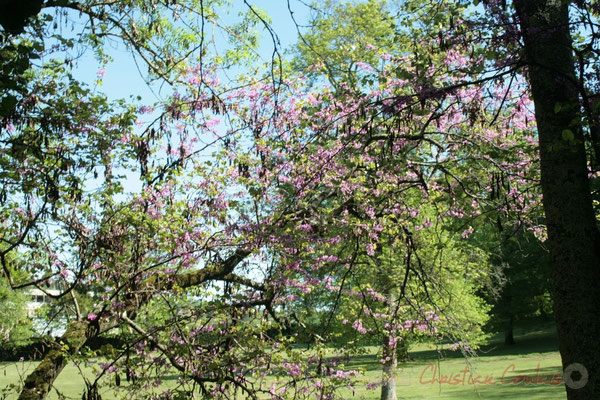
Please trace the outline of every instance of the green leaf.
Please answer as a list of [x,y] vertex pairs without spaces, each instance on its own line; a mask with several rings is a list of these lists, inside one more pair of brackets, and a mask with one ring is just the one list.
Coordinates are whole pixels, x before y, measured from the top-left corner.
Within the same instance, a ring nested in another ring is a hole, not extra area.
[[560,112],[562,107],[560,103],[556,103],[554,107],[554,113],[556,114]]
[[574,136],[573,132],[569,129],[566,129],[562,131],[562,139],[566,141],[572,141],[574,140]]
[[10,114],[14,109],[17,103],[17,98],[11,94],[7,95],[3,98],[2,99],[0,103],[0,116],[6,116]]

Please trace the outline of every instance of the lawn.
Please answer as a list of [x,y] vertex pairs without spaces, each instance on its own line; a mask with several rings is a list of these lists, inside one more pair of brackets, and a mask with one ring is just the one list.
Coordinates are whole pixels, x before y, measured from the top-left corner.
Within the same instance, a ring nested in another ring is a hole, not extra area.
[[[555,335],[550,329],[532,330],[516,335],[517,345],[507,346],[500,342],[495,342],[482,348],[476,358],[465,359],[459,352],[444,351],[441,355],[436,351],[422,346],[411,352],[412,360],[399,368],[397,380],[397,395],[399,399],[541,399],[566,399],[566,393],[562,384],[549,384],[544,382],[557,382],[556,375],[561,373],[560,355],[557,350],[558,346]],[[380,370],[372,358],[364,357],[363,361],[354,364],[367,370],[365,382],[374,381],[380,376]],[[379,390],[368,391],[363,387],[357,389],[354,395],[348,392],[348,398],[358,398],[363,395],[370,400],[378,399]]]
[[[397,394],[399,399],[513,399],[517,398],[530,399],[566,399],[563,384],[549,384],[544,382],[556,381],[555,375],[561,373],[560,358],[557,349],[557,341],[552,328],[546,326],[542,329],[516,330],[517,345],[507,346],[498,341],[494,341],[480,350],[476,358],[465,359],[459,352],[445,351],[441,353],[427,345],[416,346],[410,353],[412,360],[399,367],[397,382]],[[347,390],[343,393],[344,398],[362,398],[374,400],[379,398],[379,389],[367,390],[365,383],[379,381],[381,372],[380,367],[374,354],[378,349],[371,347],[366,354],[357,358],[351,363],[350,368],[362,368],[366,371],[361,384],[356,386],[354,392]],[[76,367],[68,366],[58,378],[55,386],[64,394],[73,399],[80,399],[84,385]],[[17,382],[20,376],[24,376],[34,367],[36,363],[22,362],[18,363],[0,363],[0,388]],[[109,389],[101,392],[103,400],[112,400],[116,399]],[[57,393],[53,391],[49,399],[58,399]],[[11,400],[17,397],[12,395],[4,399]]]

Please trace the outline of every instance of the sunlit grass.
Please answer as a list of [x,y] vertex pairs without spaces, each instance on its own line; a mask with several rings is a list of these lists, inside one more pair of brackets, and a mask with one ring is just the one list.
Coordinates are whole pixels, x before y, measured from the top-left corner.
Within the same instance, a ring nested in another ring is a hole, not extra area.
[[[543,329],[516,332],[517,345],[506,346],[500,342],[494,342],[478,351],[478,357],[465,359],[460,352],[445,351],[439,352],[430,345],[424,344],[418,345],[411,349],[411,360],[399,366],[397,380],[397,394],[399,399],[512,399],[516,398],[529,399],[566,399],[565,390],[562,384],[556,385],[533,382],[550,381],[551,377],[562,372],[555,334],[547,327]],[[358,384],[352,389],[345,389],[341,392],[344,398],[374,400],[379,398],[379,388],[367,391],[366,384],[379,381],[381,377],[381,367],[376,356],[377,347],[367,347],[364,355],[355,358],[348,366],[352,369],[360,369],[365,371]],[[80,399],[85,386],[78,369],[69,364],[54,384],[67,398]],[[0,363],[0,388],[16,383],[35,367],[36,362],[20,362],[16,363]],[[100,389],[103,400],[117,400],[110,388]],[[528,376],[529,382],[513,383],[518,375]],[[442,383],[444,374],[454,384]],[[59,398],[54,390],[48,398],[55,400]],[[473,384],[474,380],[487,382],[484,384]],[[16,395],[9,395],[6,400],[16,399]],[[91,370],[84,370],[84,373],[91,377]]]

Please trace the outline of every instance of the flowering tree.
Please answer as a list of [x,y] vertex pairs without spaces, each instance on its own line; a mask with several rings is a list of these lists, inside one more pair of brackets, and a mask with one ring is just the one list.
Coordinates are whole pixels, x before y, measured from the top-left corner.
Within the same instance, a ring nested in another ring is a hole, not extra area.
[[[433,270],[446,256],[426,258],[419,243],[454,244],[475,233],[470,223],[487,205],[501,211],[518,213],[525,222],[538,197],[527,189],[536,184],[536,158],[531,109],[524,84],[513,69],[484,72],[486,58],[465,39],[459,6],[453,4],[445,13],[427,14],[457,28],[439,37],[417,37],[413,45],[391,53],[372,44],[367,50],[380,69],[357,63],[356,85],[307,85],[305,77],[289,77],[288,81],[246,79],[243,87],[219,84],[220,60],[204,55],[204,22],[216,20],[217,1],[188,3],[119,3],[116,11],[104,9],[105,3],[70,4],[91,20],[85,43],[99,43],[104,37],[119,34],[148,65],[152,75],[178,85],[176,93],[154,108],[114,104],[72,79],[62,65],[48,69],[49,77],[35,69],[15,68],[37,51],[35,45],[23,48],[5,34],[5,44],[13,56],[10,71],[23,79],[4,105],[3,126],[6,201],[1,215],[7,228],[2,241],[3,270],[10,280],[12,269],[30,271],[28,279],[11,281],[13,289],[59,279],[65,282],[62,298],[77,288],[99,282],[100,299],[90,309],[77,309],[68,329],[24,383],[20,399],[43,399],[67,362],[86,363],[84,348],[89,339],[117,329],[129,338],[124,348],[105,351],[94,381],[87,381],[86,399],[97,399],[99,380],[110,377],[116,390],[128,391],[133,398],[183,398],[196,394],[209,398],[226,398],[237,393],[255,399],[261,392],[274,398],[335,398],[337,388],[350,385],[358,373],[339,363],[353,353],[350,345],[339,348],[338,360],[330,358],[319,344],[303,351],[294,348],[289,326],[303,321],[291,312],[290,303],[319,290],[338,304],[353,308],[348,324],[358,336],[377,326],[386,334],[389,352],[412,325],[435,335],[435,324],[453,326],[452,308],[444,305],[450,292]],[[196,18],[197,36],[178,36],[179,23],[170,24],[164,12]],[[384,275],[373,273],[376,267],[403,274],[390,286],[368,284]],[[174,387],[160,387],[160,377],[175,370],[179,379]],[[267,21],[258,10],[248,7],[249,24]],[[139,173],[139,189],[125,189],[133,172]],[[395,249],[399,249],[401,264],[382,262]],[[474,263],[464,252],[456,249],[456,263]],[[201,56],[195,63],[184,49],[196,46]],[[500,184],[511,194],[500,203],[496,195]],[[448,239],[437,243],[430,238],[444,232]],[[384,364],[393,365],[393,354],[383,354]],[[18,252],[21,256],[17,265],[7,255]],[[419,16],[409,12],[404,14],[408,24]],[[44,28],[42,17],[33,22],[33,28]],[[24,165],[26,174],[17,174],[17,165]]]
[[[358,278],[354,276],[345,283],[356,291],[366,287],[386,299],[387,312],[382,312],[376,303],[358,299],[358,303],[369,303],[367,309],[393,318],[406,319],[411,315],[411,306],[417,311],[427,304],[443,316],[437,323],[438,335],[461,337],[455,341],[466,341],[469,334],[472,347],[479,325],[485,321],[485,309],[474,294],[477,287],[483,285],[489,272],[485,267],[485,257],[467,246],[463,246],[464,253],[471,253],[470,260],[456,251],[469,235],[477,217],[462,218],[460,223],[454,223],[455,218],[445,219],[435,211],[427,211],[428,193],[406,190],[399,196],[411,213],[402,222],[402,229],[389,232],[382,229],[372,234],[378,238],[376,256],[369,256],[368,271]],[[313,87],[329,83],[338,93],[355,93],[359,96],[375,87],[387,89],[390,75],[397,74],[404,77],[417,76],[422,67],[418,56],[411,56],[411,65],[396,66],[396,58],[417,50],[413,43],[414,27],[398,21],[410,17],[411,11],[400,7],[393,9],[383,1],[372,1],[365,3],[347,4],[327,3],[311,22],[311,29],[301,35],[294,65],[307,74]],[[370,336],[379,333],[383,338],[384,383],[382,387],[382,399],[395,399],[396,395],[392,377],[395,373],[397,333],[391,335],[389,327],[398,323],[389,321],[379,325],[369,323]],[[373,168],[376,172],[383,164],[402,165],[407,162],[404,151],[378,157],[378,165]],[[432,145],[429,151],[419,155],[418,166],[428,161],[430,168],[441,166],[432,154],[441,149]],[[388,113],[371,115],[373,130],[383,137],[386,133],[378,123],[393,119]],[[402,329],[400,344],[403,352],[407,351],[407,344],[414,335]],[[387,91],[394,94],[419,92],[413,85],[421,78],[410,81],[402,91]],[[453,240],[445,232],[457,230],[464,238]],[[427,57],[437,57],[441,62],[440,50],[428,49]],[[467,179],[461,170],[453,170],[454,179]],[[348,322],[354,318],[344,316],[335,308],[337,319]],[[469,273],[471,264],[475,259],[479,266],[474,274]],[[453,266],[462,265],[463,274],[454,275]],[[452,303],[470,304],[474,307],[452,308]],[[354,314],[364,306],[354,304],[348,310]],[[431,177],[421,175],[421,182],[426,188]],[[427,25],[434,22],[423,18],[418,22]],[[331,327],[331,321],[325,316],[325,326]],[[407,129],[418,129],[403,121]],[[369,221],[374,218],[365,214],[362,219]],[[432,143],[420,145],[421,152]],[[469,326],[458,334],[456,328]],[[435,81],[433,73],[427,79]],[[456,282],[448,281],[450,275]],[[437,255],[429,259],[428,254]],[[443,252],[436,249],[448,248]]]
[[[463,69],[469,76],[461,84],[474,87],[485,86],[485,81],[513,74],[523,74],[531,85],[538,125],[544,206],[552,261],[553,293],[563,364],[566,368],[573,363],[583,364],[589,374],[578,383],[567,387],[568,398],[592,398],[597,391],[597,344],[580,338],[595,338],[598,334],[597,319],[592,311],[598,305],[596,290],[587,283],[597,281],[598,267],[597,220],[594,206],[598,147],[596,98],[597,90],[597,26],[598,10],[595,2],[521,1],[483,1],[484,8],[473,8],[471,14],[460,15],[441,8],[439,2],[407,2],[414,12],[412,17],[436,21],[433,25],[422,24],[416,40],[424,44],[419,54],[429,54],[434,42],[441,47],[463,45],[474,61]],[[430,81],[426,87],[431,91],[442,90],[444,83]],[[451,3],[460,7],[481,6],[479,1]]]

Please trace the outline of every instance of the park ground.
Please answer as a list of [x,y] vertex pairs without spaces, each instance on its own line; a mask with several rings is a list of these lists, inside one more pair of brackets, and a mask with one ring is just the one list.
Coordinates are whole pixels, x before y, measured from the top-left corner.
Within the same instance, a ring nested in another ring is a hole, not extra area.
[[[398,367],[397,390],[398,399],[499,399],[566,399],[564,386],[560,381],[561,366],[556,335],[552,326],[547,325],[542,327],[516,329],[516,345],[508,346],[503,344],[500,335],[494,337],[488,345],[482,347],[478,352],[478,356],[467,359],[459,352],[445,351],[441,352],[427,344],[420,344],[411,349],[410,356],[411,360]],[[377,347],[368,347],[366,354],[355,359],[349,366],[354,369],[363,369],[366,373],[360,378],[362,382],[356,385],[353,391],[346,389],[342,393],[345,399],[379,399],[379,388],[367,390],[366,383],[379,380],[381,375],[381,367],[376,356]],[[84,384],[77,369],[69,365],[56,381],[56,386],[67,398],[80,399],[83,391]],[[35,362],[24,362],[10,363],[0,363],[0,389],[17,382],[20,376],[26,376],[35,366]],[[113,400],[117,399],[110,389],[101,390],[102,400]],[[2,396],[0,391],[0,400],[15,400],[16,395]],[[59,398],[54,390],[49,398],[53,400]]]

